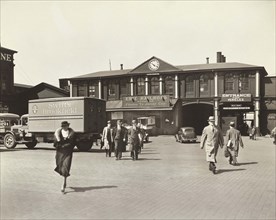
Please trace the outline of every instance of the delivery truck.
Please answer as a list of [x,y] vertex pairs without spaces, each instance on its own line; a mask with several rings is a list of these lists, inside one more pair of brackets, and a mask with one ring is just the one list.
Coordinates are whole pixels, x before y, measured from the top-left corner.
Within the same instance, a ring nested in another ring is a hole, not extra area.
[[28,104],[28,114],[21,116],[19,124],[11,127],[10,131],[7,131],[4,137],[4,145],[8,148],[14,148],[17,144],[22,143],[31,149],[35,147],[38,142],[46,142],[48,143],[53,142],[55,130],[60,127],[62,121],[67,121],[70,123],[70,127],[76,132],[76,145],[79,150],[84,151],[91,149],[93,142],[98,138],[106,123],[106,104],[105,100],[87,97],[64,97],[62,98],[55,98],[30,100]]

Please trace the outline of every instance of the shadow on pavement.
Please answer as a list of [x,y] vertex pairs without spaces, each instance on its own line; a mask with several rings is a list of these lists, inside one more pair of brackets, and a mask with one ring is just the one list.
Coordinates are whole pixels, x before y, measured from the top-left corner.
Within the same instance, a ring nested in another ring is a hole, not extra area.
[[89,187],[67,187],[69,188],[73,190],[74,191],[69,191],[64,194],[66,194],[76,192],[84,192],[94,190],[100,189],[111,188],[117,188],[117,186],[91,186]]
[[140,160],[160,160],[162,159],[156,158],[138,158],[138,162]]
[[220,174],[226,172],[231,172],[238,171],[247,170],[245,169],[242,168],[238,169],[218,169],[216,173],[216,174]]
[[245,162],[243,163],[238,163],[237,166],[248,165],[254,164],[258,164],[258,162]]

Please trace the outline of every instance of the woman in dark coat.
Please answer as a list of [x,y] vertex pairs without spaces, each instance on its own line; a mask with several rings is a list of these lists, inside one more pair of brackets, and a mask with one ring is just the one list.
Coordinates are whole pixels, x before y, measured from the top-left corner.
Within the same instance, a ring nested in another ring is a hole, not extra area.
[[67,121],[63,121],[61,124],[61,128],[57,129],[55,132],[55,140],[54,145],[56,148],[56,166],[55,171],[64,177],[63,182],[61,189],[61,192],[65,193],[66,183],[67,177],[70,176],[70,171],[73,153],[73,149],[75,145],[75,133],[73,129],[68,127],[70,125]]

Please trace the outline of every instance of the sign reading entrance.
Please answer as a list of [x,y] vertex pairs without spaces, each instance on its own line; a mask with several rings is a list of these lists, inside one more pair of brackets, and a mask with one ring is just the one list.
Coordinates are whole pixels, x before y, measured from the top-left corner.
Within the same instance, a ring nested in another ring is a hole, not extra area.
[[168,107],[170,106],[169,97],[168,95],[158,95],[154,96],[135,96],[123,97],[122,103],[122,107],[129,108],[136,108],[155,107]]
[[251,102],[252,98],[252,95],[250,94],[222,94],[221,102]]

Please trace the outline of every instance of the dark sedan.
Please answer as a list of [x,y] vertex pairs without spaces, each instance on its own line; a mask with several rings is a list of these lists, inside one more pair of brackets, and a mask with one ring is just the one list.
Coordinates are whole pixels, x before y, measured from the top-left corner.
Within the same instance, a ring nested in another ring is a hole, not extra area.
[[182,142],[180,143],[189,142],[195,142],[197,141],[197,137],[195,131],[196,130],[192,127],[181,127],[175,136],[177,142]]

